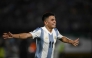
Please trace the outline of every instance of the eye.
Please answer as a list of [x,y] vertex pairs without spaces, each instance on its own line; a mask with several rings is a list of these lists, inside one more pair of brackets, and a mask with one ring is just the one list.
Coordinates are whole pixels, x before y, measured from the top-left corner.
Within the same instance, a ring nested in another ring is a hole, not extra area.
[[54,21],[56,19],[51,19],[51,21]]

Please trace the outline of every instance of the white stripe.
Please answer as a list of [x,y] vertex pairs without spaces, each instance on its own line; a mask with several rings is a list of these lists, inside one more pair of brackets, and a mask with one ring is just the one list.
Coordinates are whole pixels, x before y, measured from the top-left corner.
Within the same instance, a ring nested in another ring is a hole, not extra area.
[[44,40],[43,47],[42,54],[41,58],[46,58],[47,56],[49,44],[49,40],[48,33],[44,31]]

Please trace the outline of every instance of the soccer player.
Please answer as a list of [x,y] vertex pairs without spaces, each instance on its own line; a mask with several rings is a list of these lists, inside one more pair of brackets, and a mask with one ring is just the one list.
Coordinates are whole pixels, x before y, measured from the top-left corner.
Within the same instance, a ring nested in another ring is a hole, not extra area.
[[9,32],[10,33],[4,33],[3,36],[4,39],[10,38],[14,38],[23,39],[32,38],[32,39],[36,38],[36,44],[37,48],[36,49],[35,58],[53,58],[55,45],[57,39],[61,40],[63,42],[71,44],[75,46],[77,46],[79,43],[79,38],[75,40],[72,40],[66,37],[61,35],[56,27],[56,19],[54,14],[52,13],[45,13],[42,18],[43,23],[44,21],[44,26],[36,29],[34,31],[27,33],[13,34]]

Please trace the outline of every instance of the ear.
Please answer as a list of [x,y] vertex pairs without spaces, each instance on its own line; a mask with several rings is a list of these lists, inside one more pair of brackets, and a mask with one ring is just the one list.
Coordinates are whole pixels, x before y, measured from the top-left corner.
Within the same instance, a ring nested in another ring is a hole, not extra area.
[[44,21],[44,24],[47,25],[48,24],[47,21]]

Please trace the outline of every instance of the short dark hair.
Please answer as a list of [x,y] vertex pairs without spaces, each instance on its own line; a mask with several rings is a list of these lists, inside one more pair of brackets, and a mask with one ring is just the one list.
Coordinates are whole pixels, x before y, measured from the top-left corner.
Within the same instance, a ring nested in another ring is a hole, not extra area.
[[50,12],[49,13],[45,13],[42,17],[42,21],[46,21],[44,20],[50,16],[54,16],[56,15]]

